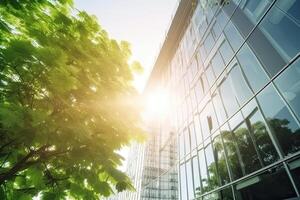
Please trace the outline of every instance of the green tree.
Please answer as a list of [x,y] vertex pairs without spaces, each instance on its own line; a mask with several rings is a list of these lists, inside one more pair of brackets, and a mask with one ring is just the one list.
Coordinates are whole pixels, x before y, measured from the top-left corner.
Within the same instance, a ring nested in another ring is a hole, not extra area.
[[130,65],[128,61],[131,55],[129,43],[119,42],[109,38],[107,34],[98,24],[96,19],[84,12],[77,11],[72,8],[72,0],[5,0],[0,2],[0,187],[0,199],[30,199],[39,193],[43,199],[62,199],[68,196],[77,199],[98,199],[102,196],[109,196],[114,190],[119,191],[133,188],[128,177],[117,169],[123,159],[116,151],[126,145],[133,139],[140,139],[143,135],[139,127],[139,111],[135,103],[136,93],[132,86],[133,72],[141,70],[141,66],[136,62]]

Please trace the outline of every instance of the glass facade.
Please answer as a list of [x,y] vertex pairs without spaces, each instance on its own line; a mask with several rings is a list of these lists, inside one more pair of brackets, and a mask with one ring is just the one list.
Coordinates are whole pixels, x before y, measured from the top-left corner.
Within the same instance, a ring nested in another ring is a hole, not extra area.
[[[175,164],[178,174],[179,199],[188,200],[192,199],[257,200],[270,200],[295,198],[300,196],[300,72],[300,0],[242,0],[212,1],[200,0],[195,7],[180,40],[175,52],[168,61],[168,65],[161,71],[166,87],[172,95],[170,102],[172,109],[171,119],[177,136],[178,156]],[[166,173],[171,173],[174,168],[173,164]]]

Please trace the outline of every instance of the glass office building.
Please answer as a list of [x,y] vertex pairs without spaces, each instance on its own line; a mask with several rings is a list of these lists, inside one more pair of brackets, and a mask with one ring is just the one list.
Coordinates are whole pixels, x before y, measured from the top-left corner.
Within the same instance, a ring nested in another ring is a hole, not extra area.
[[[178,186],[179,190],[178,199],[187,200],[193,199],[260,200],[292,199],[300,196],[300,36],[300,0],[181,0],[174,18],[153,70],[146,90],[157,87],[163,87],[171,93],[170,104],[172,109],[168,115],[177,138],[178,156],[163,172],[158,174],[156,185],[170,174],[178,174]],[[159,199],[165,199],[162,195]]]

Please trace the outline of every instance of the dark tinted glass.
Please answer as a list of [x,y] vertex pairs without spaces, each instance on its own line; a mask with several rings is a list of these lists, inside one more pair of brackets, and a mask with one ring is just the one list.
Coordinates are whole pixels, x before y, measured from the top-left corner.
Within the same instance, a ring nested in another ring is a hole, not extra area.
[[217,169],[219,174],[221,186],[222,185],[229,183],[229,176],[227,167],[225,158],[225,154],[221,138],[220,134],[219,136],[215,137],[213,141],[213,146],[216,163]]
[[262,88],[267,82],[268,78],[261,65],[248,46],[248,45],[245,44],[240,50],[237,55],[237,57],[241,67],[245,74],[248,80],[251,87],[255,92]]
[[262,91],[258,96],[258,99],[264,114],[266,117],[268,122],[280,145],[282,149],[285,154],[289,154],[298,151],[300,147],[300,131],[299,126],[286,106],[272,85],[270,85]]
[[228,164],[230,168],[233,180],[234,179],[236,179],[242,177],[242,170],[240,162],[236,143],[236,139],[227,126],[223,126],[225,127],[222,127],[221,132],[224,144],[224,147],[227,154]]
[[286,172],[283,166],[276,166],[271,169],[266,171],[265,171],[257,176],[238,183],[235,187],[236,200],[279,200],[292,198],[297,196],[294,190]]
[[300,9],[300,1],[277,1],[257,28],[253,33],[249,39],[251,44],[257,53],[257,56],[261,59],[271,76],[275,75],[284,65],[300,51],[300,42],[299,38],[300,32],[300,27],[299,23],[300,19],[298,13]]
[[256,109],[246,120],[247,123],[249,127],[250,132],[253,138],[255,146],[256,146],[261,161],[264,165],[268,165],[278,160],[279,158],[278,154],[271,140],[261,113]]
[[300,159],[298,158],[288,163],[289,168],[294,179],[296,186],[298,189],[299,191],[300,189]]
[[234,200],[234,198],[231,187],[227,187],[227,188],[221,190],[219,193],[220,198],[217,200]]
[[182,200],[186,200],[188,199],[187,196],[187,190],[186,179],[185,164],[182,164],[180,167],[180,190],[181,198]]
[[244,173],[248,174],[262,167],[262,166],[259,159],[258,153],[255,148],[252,141],[249,131],[245,123],[241,123],[233,132],[237,143],[238,149],[241,155],[243,163]]
[[294,63],[287,69],[277,78],[276,77],[275,83],[284,97],[288,102],[298,117],[299,120],[300,118],[300,59],[299,59]]

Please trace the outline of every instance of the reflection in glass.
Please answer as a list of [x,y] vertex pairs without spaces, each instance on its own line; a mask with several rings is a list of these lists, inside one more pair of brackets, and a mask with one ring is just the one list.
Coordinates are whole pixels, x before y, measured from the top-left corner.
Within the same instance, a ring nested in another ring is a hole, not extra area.
[[217,52],[214,56],[211,61],[211,64],[216,76],[218,76],[223,70],[225,66],[224,62],[219,52]]
[[261,114],[259,111],[254,112],[249,118],[246,119],[246,123],[248,124],[250,132],[253,136],[254,141],[255,145],[256,146],[262,161],[265,166],[270,164],[278,160],[279,158],[278,154],[270,138],[268,131],[267,131],[265,123]]
[[186,162],[186,175],[187,181],[188,195],[188,199],[194,199],[194,193],[193,178],[192,169],[191,160],[190,160]]
[[[263,112],[267,119],[267,121],[276,137],[283,151],[287,155],[295,152],[300,149],[300,131],[299,126],[290,112],[282,100],[277,93],[272,85],[267,86],[257,97],[262,108]],[[272,103],[269,102],[272,101]]]
[[247,84],[242,74],[240,67],[237,65],[236,64],[230,72],[229,76],[232,84],[231,85],[235,93],[235,95],[238,100],[240,105],[244,104],[252,95],[252,93]]
[[235,185],[236,200],[279,200],[292,198],[297,196],[290,181],[286,172],[283,166],[276,166],[271,169],[267,170],[257,176],[251,178],[244,181],[242,181]]
[[189,126],[190,137],[191,141],[191,148],[193,151],[194,147],[195,149],[197,145],[196,140],[196,136],[195,132],[194,123],[191,123]]
[[199,168],[198,159],[196,156],[192,158],[193,167],[193,171],[194,185],[194,189],[196,197],[198,197],[201,193],[201,186],[200,177]]
[[215,75],[212,69],[211,65],[209,65],[208,68],[207,68],[205,73],[208,81],[209,86],[211,87],[213,84],[215,80]]
[[251,51],[249,47],[245,44],[240,50],[237,55],[237,57],[240,63],[240,65],[246,76],[249,82],[251,87],[254,91],[255,92],[257,91],[268,82],[268,78],[262,67],[257,59]]
[[[272,45],[281,56],[287,62],[297,54],[300,50],[300,42],[299,38],[300,32],[300,24],[299,26],[300,18],[299,14],[300,6],[300,1],[277,1],[276,3],[268,13],[267,15],[260,24],[259,28]],[[279,68],[272,66],[267,66],[269,71],[272,75],[276,73]]]
[[184,144],[185,148],[185,154],[186,154],[190,153],[191,149],[190,142],[190,138],[188,129],[186,128],[183,133],[184,135],[185,146]]
[[180,167],[180,188],[181,200],[187,200],[187,192],[186,179],[185,164],[182,164]]
[[295,184],[298,190],[300,190],[300,161],[299,156],[298,158],[288,163],[289,168],[294,179]]
[[[203,194],[204,193],[208,191],[207,189],[208,187],[208,177],[206,165],[206,161],[204,151],[202,148],[198,153],[200,169],[201,179],[202,187],[203,189],[201,193]],[[205,189],[206,187],[206,191]]]
[[221,136],[219,135],[213,139],[213,146],[216,163],[217,169],[219,174],[221,185],[222,185],[226,184],[230,182],[227,166],[225,158],[225,154],[221,138]]
[[225,64],[228,64],[232,57],[234,53],[232,49],[226,40],[225,40],[222,45],[221,45],[219,50],[225,62]]
[[299,59],[295,62],[288,68],[277,78],[276,77],[275,83],[278,87],[284,97],[288,102],[294,111],[294,112],[298,117],[299,120],[300,118],[300,68],[300,59]]
[[185,154],[185,150],[184,147],[185,149],[184,144],[184,135],[182,132],[179,137],[179,152],[180,158],[181,160],[184,156]]
[[247,127],[245,123],[241,123],[233,132],[237,143],[238,149],[243,161],[242,167],[245,174],[248,174],[262,167],[262,164],[260,160],[257,152],[254,146],[252,141]]
[[225,121],[227,117],[226,118],[226,114],[219,94],[217,91],[212,95],[212,99],[215,109],[219,124],[223,124]]
[[233,24],[232,22],[229,22],[224,30],[226,37],[230,44],[233,48],[235,52],[237,51],[242,44],[243,40],[242,36],[240,34],[236,28]]
[[236,143],[235,144],[236,139],[227,126],[223,126],[221,130],[221,135],[223,139],[225,149],[227,156],[228,164],[230,168],[232,176],[233,179],[237,179],[241,177],[243,175],[237,148]]
[[205,152],[207,163],[208,172],[209,176],[209,184],[208,188],[205,188],[203,187],[204,192],[206,192],[215,188],[218,186],[219,186],[219,181],[216,164],[212,147],[212,145],[210,144],[205,147]]
[[196,136],[197,140],[197,143],[198,145],[202,143],[203,140],[202,137],[200,122],[199,115],[195,115],[194,117],[195,131]]

